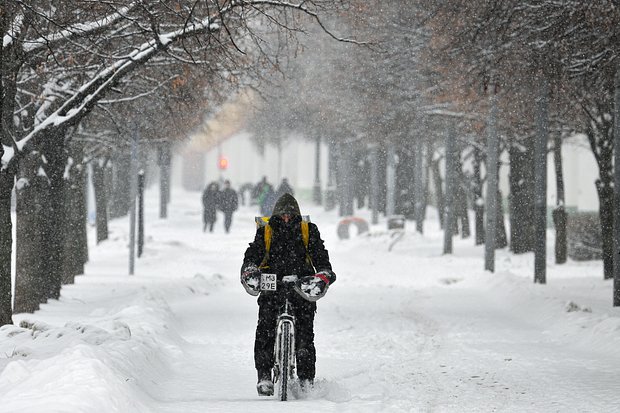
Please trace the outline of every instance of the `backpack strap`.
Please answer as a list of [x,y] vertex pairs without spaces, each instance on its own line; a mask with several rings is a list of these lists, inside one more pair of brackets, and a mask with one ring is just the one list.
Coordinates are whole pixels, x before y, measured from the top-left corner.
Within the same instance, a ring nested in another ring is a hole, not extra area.
[[265,227],[265,232],[264,237],[266,253],[268,254],[270,250],[271,241],[272,235],[272,229],[268,223]]
[[309,241],[309,225],[307,221],[302,220],[301,223],[301,227],[302,239],[307,252]]
[[302,220],[301,225],[302,239],[305,247],[306,253],[306,261],[313,269],[314,271],[314,266],[311,258],[308,251],[309,237],[309,224],[306,220]]

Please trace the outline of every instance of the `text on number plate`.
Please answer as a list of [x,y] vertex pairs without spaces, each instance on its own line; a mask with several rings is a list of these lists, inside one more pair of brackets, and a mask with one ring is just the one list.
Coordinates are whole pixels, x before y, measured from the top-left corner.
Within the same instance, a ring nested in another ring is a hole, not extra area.
[[263,291],[276,291],[277,289],[276,274],[262,274],[261,277],[261,288],[259,288]]

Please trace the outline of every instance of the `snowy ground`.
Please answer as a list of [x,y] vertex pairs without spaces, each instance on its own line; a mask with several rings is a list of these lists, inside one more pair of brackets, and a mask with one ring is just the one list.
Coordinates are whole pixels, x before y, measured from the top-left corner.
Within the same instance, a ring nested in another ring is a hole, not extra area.
[[0,327],[0,412],[276,412],[280,411],[395,412],[494,412],[612,412],[620,410],[618,383],[620,364],[620,310],[611,307],[611,283],[603,281],[601,263],[572,263],[562,266],[549,265],[547,286],[532,284],[533,257],[498,252],[495,275],[483,272],[483,248],[471,246],[474,241],[455,239],[455,255],[442,257],[442,236],[431,216],[423,237],[410,230],[389,252],[391,238],[383,223],[372,230],[370,235],[339,241],[336,236],[337,215],[301,203],[302,209],[319,225],[339,280],[320,302],[316,319],[317,389],[305,399],[283,402],[256,396],[252,354],[257,305],[239,284],[238,275],[243,253],[254,233],[253,210],[243,209],[236,215],[231,234],[224,234],[221,216],[214,234],[201,232],[200,194],[174,192],[168,221],[157,219],[155,190],[147,198],[147,242],[144,255],[137,263],[135,276],[127,276],[127,220],[113,221],[110,240],[92,248],[85,276],[76,277],[76,284],[63,287],[61,300],[48,303],[37,313],[15,315],[16,325]]

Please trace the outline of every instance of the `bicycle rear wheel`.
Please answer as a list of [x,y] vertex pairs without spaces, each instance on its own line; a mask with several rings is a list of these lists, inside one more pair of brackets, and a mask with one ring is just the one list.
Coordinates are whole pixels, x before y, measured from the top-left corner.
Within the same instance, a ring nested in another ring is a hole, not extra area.
[[286,322],[282,324],[282,334],[280,343],[281,347],[281,351],[279,353],[280,360],[278,360],[280,368],[280,373],[278,389],[278,396],[281,401],[286,401],[288,394],[288,381],[291,367],[290,365],[292,348],[291,347],[291,337],[290,324]]

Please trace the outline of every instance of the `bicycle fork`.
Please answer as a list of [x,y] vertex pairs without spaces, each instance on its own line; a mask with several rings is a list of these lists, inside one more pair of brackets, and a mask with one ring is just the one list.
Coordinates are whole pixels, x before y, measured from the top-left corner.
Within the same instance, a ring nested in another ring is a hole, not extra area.
[[295,319],[290,313],[290,305],[287,300],[284,310],[278,318],[276,333],[276,339],[274,349],[274,382],[278,383],[279,390],[281,400],[286,400],[287,387],[293,378],[296,365],[295,354]]

